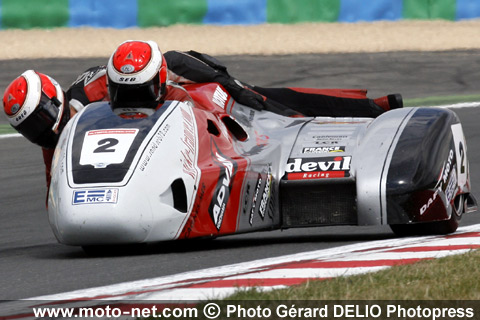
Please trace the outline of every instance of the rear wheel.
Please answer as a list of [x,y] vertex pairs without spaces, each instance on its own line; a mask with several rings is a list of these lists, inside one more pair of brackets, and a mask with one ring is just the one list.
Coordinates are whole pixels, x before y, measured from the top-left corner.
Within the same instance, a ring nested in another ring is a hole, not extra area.
[[430,222],[423,223],[407,224],[402,224],[390,225],[393,232],[398,236],[410,236],[439,235],[443,235],[452,233],[456,231],[459,225],[459,222],[464,211],[465,198],[463,194],[456,196],[453,205],[453,210],[451,218],[447,220]]

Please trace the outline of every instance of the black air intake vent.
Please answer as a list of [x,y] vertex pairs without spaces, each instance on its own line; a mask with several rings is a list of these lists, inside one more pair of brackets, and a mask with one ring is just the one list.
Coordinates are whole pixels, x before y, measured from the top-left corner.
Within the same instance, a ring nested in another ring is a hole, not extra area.
[[184,183],[182,179],[178,178],[180,179],[176,179],[171,185],[171,188],[173,196],[174,208],[179,211],[183,213],[186,213],[188,209],[188,203],[187,199],[186,188]]
[[312,183],[307,185],[303,182],[282,181],[280,189],[281,208],[283,221],[282,227],[292,227],[322,225],[357,225],[356,191],[355,183],[351,182],[338,184],[329,183],[325,184]]

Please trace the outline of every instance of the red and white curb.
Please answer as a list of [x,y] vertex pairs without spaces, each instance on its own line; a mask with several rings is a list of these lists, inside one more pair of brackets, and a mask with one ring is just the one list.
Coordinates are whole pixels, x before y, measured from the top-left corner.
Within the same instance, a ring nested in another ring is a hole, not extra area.
[[[24,308],[32,307],[36,301],[51,301],[50,306],[55,305],[63,306],[80,301],[116,300],[120,301],[150,300],[175,302],[188,301],[198,301],[224,298],[243,288],[255,287],[259,290],[273,290],[303,283],[309,280],[320,280],[343,276],[347,276],[377,271],[397,265],[411,264],[421,260],[431,259],[465,253],[471,250],[480,248],[480,224],[459,228],[456,233],[445,236],[415,237],[374,241],[328,249],[265,259],[161,277],[51,295],[30,298],[16,303],[16,311],[20,303]],[[2,315],[7,305],[2,305]]]

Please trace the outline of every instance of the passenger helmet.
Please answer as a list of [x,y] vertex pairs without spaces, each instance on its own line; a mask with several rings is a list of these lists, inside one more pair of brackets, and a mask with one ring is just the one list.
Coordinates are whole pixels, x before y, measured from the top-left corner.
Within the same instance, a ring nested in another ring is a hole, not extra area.
[[166,62],[157,44],[153,41],[126,41],[117,48],[108,61],[107,72],[108,87],[112,108],[150,108],[155,109],[161,101],[162,97],[165,92],[167,77],[167,67]]
[[32,142],[46,148],[55,148],[59,135],[70,118],[70,111],[68,102],[65,101],[64,94],[59,84],[52,78],[44,74],[32,70],[28,70],[11,82],[5,91],[3,98],[4,111],[11,125],[20,133]]

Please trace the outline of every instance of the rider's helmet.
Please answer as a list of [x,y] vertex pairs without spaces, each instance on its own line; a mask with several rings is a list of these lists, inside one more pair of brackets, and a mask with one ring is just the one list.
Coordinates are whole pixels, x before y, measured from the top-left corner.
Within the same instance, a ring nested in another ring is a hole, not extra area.
[[108,61],[107,70],[108,88],[111,104],[113,109],[120,108],[148,108],[155,109],[161,101],[166,88],[167,76],[167,64],[157,44],[153,41],[134,41],[130,40],[123,43],[117,48]]
[[45,148],[55,148],[59,135],[70,118],[70,110],[69,105],[59,84],[52,78],[44,74],[32,70],[28,70],[12,81],[5,91],[3,98],[4,111],[11,125],[19,132],[29,140]]

